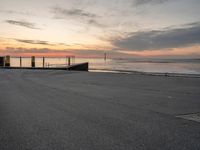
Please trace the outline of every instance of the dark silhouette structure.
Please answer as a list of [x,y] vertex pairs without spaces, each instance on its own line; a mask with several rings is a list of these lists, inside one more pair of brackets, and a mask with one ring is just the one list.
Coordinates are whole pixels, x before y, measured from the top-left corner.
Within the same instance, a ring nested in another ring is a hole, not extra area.
[[4,67],[4,57],[0,57],[0,67]]
[[37,67],[36,64],[36,60],[35,56],[32,56],[31,59],[31,67],[23,67],[22,64],[22,57],[19,57],[20,62],[20,66],[18,67],[14,67],[10,65],[10,56],[4,56],[6,57],[1,56],[0,59],[0,66],[1,68],[10,69],[38,69],[42,70],[40,69],[49,70],[66,70],[83,71],[88,71],[89,69],[89,64],[88,62],[76,64],[73,64],[74,61],[75,63],[75,58],[74,56],[70,57],[66,57],[68,60],[68,65],[64,67],[49,67],[49,64],[48,67],[45,67],[45,57],[43,57],[43,63],[42,61],[43,66],[41,67]]
[[10,56],[6,56],[5,59],[5,67],[10,67]]
[[31,65],[34,69],[35,65],[35,56],[32,56],[31,59]]

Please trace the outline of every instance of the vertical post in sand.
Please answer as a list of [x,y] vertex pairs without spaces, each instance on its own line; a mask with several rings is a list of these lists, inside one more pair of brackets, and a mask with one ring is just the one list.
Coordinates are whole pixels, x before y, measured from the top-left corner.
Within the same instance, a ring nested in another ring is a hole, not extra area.
[[75,56],[73,56],[73,64],[75,64]]
[[20,67],[22,67],[22,57],[20,55]]
[[72,58],[68,57],[68,66],[72,65],[71,64],[71,59]]
[[66,55],[66,68],[67,66],[68,57]]
[[0,57],[0,67],[4,67],[5,65],[5,58],[1,56]]
[[43,69],[45,66],[45,57],[43,57]]
[[104,56],[104,61],[108,60],[107,59],[107,55],[105,51]]
[[35,66],[35,56],[32,56],[31,61],[31,65],[33,69]]
[[10,56],[7,55],[5,58],[5,67],[10,67]]

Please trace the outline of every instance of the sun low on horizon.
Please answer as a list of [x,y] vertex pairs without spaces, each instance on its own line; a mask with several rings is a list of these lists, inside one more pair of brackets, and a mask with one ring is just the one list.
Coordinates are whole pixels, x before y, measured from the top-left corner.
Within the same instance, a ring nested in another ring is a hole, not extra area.
[[199,58],[200,54],[200,2],[199,0],[109,0],[111,1],[103,0],[42,0],[1,0],[0,5],[0,55],[25,56],[29,56],[33,55],[38,56],[56,56],[75,55],[81,57],[101,57],[106,52],[112,57],[134,57],[150,57],[163,58],[167,57],[172,58]]

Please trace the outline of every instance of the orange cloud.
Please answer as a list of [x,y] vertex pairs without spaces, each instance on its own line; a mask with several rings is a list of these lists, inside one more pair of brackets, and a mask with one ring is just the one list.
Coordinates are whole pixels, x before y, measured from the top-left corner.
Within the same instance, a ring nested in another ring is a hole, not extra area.
[[191,46],[193,47],[177,48],[161,50],[153,50],[137,51],[121,51],[119,52],[123,53],[136,56],[145,57],[151,57],[168,56],[200,56],[200,46]]

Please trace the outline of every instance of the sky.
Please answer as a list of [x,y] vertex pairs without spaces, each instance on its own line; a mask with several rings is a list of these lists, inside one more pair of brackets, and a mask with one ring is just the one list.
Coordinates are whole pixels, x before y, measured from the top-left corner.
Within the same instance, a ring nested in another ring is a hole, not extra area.
[[0,0],[0,55],[25,56],[57,56],[74,55],[80,57],[102,57],[105,52],[111,57],[129,57],[133,58],[138,57],[179,58],[199,58],[200,54],[200,0],[108,0],[21,0]]

